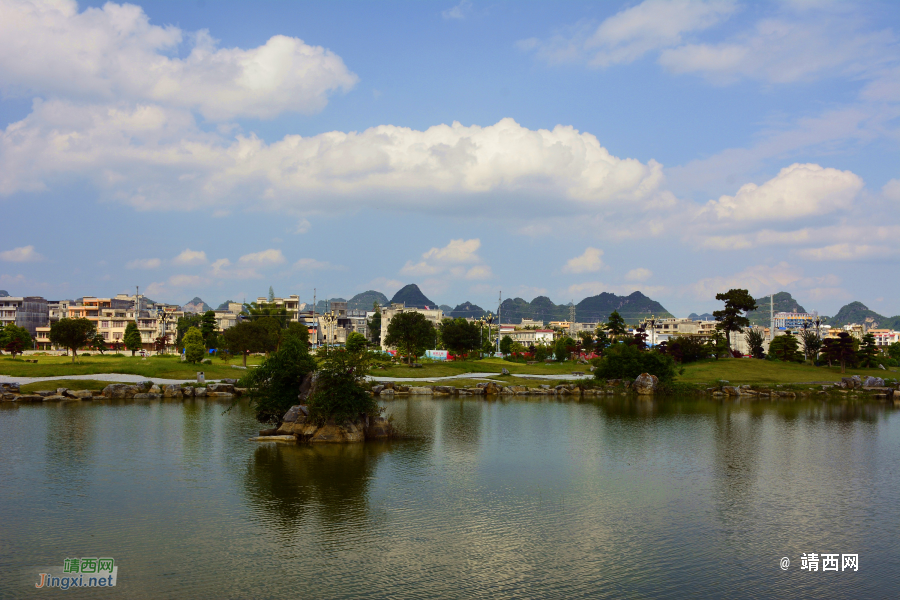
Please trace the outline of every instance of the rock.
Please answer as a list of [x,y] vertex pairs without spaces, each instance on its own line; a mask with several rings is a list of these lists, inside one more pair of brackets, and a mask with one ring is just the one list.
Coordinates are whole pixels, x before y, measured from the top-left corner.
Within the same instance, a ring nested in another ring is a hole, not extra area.
[[183,386],[182,388],[181,386],[181,391],[185,398],[186,397],[193,397],[195,389],[191,386]]
[[395,391],[400,392],[409,392],[409,386],[401,385],[399,385],[395,387]]
[[163,398],[178,398],[182,397],[182,394],[180,385],[172,384],[163,386]]
[[65,396],[59,395],[53,394],[55,395],[43,396],[43,402],[57,402],[62,401],[73,400]]
[[133,399],[138,400],[159,400],[162,396],[161,394],[149,393],[138,393],[134,395]]
[[391,423],[383,417],[377,417],[369,418],[369,423],[365,430],[365,439],[384,439],[392,437],[393,433],[393,429]]
[[143,392],[141,388],[137,386],[125,384],[110,384],[103,389],[102,395],[105,397],[117,399],[128,398],[134,398],[135,394]]
[[277,435],[276,432],[277,432],[277,428],[272,428],[270,429],[261,430],[260,429],[259,434],[260,437],[267,436]]
[[314,374],[305,376],[299,387],[298,399],[301,404],[307,403],[309,397],[314,391],[314,386],[316,379],[316,374]]
[[0,383],[0,392],[9,393],[20,393],[20,384],[13,382],[6,382],[4,383]]
[[884,382],[883,378],[870,376],[866,378],[866,379],[863,385],[867,387],[884,387]]
[[878,365],[879,369],[884,370],[886,370],[884,366],[881,364]]
[[856,389],[862,386],[861,378],[857,375],[854,375],[850,377],[843,377],[841,380],[841,387],[845,389]]
[[300,405],[294,405],[286,412],[282,419],[283,423],[291,423],[295,422],[302,413],[300,409]]
[[737,386],[723,386],[722,391],[726,394],[730,396],[741,396],[741,388]]
[[376,385],[371,388],[371,391],[376,395],[378,395],[386,388],[382,385]]
[[40,396],[45,397],[56,395],[56,391],[43,390],[39,390],[41,391],[37,391],[34,393]]
[[68,391],[70,391],[66,388],[57,388],[56,391],[56,395],[65,396],[66,396]]
[[365,438],[363,428],[356,424],[346,420],[342,425],[339,426],[330,421],[320,428],[308,439],[312,443],[335,443],[362,442]]
[[395,390],[390,388],[388,388],[381,391],[380,395],[385,396],[392,396],[395,394]]
[[210,392],[234,394],[235,390],[235,387],[233,383],[217,383],[207,385],[207,392]]
[[207,393],[206,387],[199,387],[194,389],[194,397],[206,397]]
[[433,390],[429,387],[422,386],[420,387],[409,387],[409,393],[412,395],[433,395]]
[[659,381],[657,376],[646,373],[642,373],[633,381],[632,388],[640,395],[649,395],[654,393],[658,386]]
[[469,394],[474,395],[484,395],[484,390],[483,388],[479,388],[475,387],[477,388],[468,388],[467,390]]
[[241,396],[249,392],[249,388],[243,388],[235,387],[235,395],[237,396]]
[[0,401],[14,401],[16,397],[16,395],[11,393],[5,392],[0,391]]
[[621,383],[621,379],[610,379],[608,380],[607,381],[607,385],[610,386],[617,386]]
[[239,382],[238,381],[237,379],[228,378],[224,378],[220,380],[222,384],[225,384],[235,385]]
[[506,368],[502,368],[501,373],[501,375],[510,375],[510,373]]
[[19,402],[39,402],[43,401],[43,397],[36,394],[26,394],[22,395],[16,396],[15,400]]
[[227,392],[206,392],[206,397],[223,398],[227,399],[229,398],[233,398],[235,395]]
[[149,388],[148,393],[159,394],[163,393],[162,392],[160,388],[157,384],[154,384]]

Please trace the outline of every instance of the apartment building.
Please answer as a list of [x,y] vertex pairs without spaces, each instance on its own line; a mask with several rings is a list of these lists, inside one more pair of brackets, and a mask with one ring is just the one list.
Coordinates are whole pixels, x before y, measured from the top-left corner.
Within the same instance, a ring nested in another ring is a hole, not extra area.
[[437,329],[443,319],[443,311],[438,308],[433,308],[425,309],[423,308],[407,307],[403,304],[394,303],[389,307],[382,308],[381,335],[381,346],[383,350],[394,349],[384,344],[388,334],[388,327],[392,319],[398,314],[405,312],[417,312],[423,314]]
[[48,301],[41,297],[15,297],[8,296],[0,298],[0,325],[4,326],[11,324],[25,328],[33,337],[36,333],[36,327],[44,327],[49,325],[49,308]]

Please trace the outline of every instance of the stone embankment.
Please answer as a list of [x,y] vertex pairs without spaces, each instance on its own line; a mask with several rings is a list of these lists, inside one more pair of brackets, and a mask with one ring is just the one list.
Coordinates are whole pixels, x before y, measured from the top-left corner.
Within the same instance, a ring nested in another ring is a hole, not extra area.
[[178,385],[173,384],[160,386],[149,381],[133,384],[110,384],[101,391],[93,390],[69,390],[65,388],[59,388],[55,390],[39,391],[32,394],[22,394],[18,383],[0,383],[0,400],[15,402],[47,402],[78,401],[98,399],[127,399],[142,400],[198,398],[233,398],[246,393],[247,389],[235,387],[236,380],[223,380],[223,383],[211,383],[204,386]]
[[383,440],[393,437],[395,432],[390,422],[382,417],[367,417],[352,421],[348,420],[337,424],[333,418],[320,425],[309,419],[309,412],[306,405],[294,405],[284,416],[279,428],[260,431],[260,436],[250,439],[257,441],[276,441],[322,443],[352,443],[370,440]]
[[[500,396],[533,395],[564,396],[601,395],[621,392],[622,380],[608,380],[607,386],[595,387],[583,384],[561,384],[553,386],[546,384],[535,387],[528,387],[521,385],[503,385],[493,382],[478,383],[475,387],[463,388],[443,385],[409,386],[390,381],[380,382],[372,386],[371,392],[375,395],[385,399],[406,396]],[[631,382],[626,382],[629,387]]]
[[882,378],[869,376],[864,381],[858,374],[848,377],[843,377],[840,382],[821,384],[816,388],[805,385],[781,385],[767,386],[729,385],[729,381],[720,381],[718,386],[708,387],[705,391],[714,397],[720,398],[731,397],[751,400],[756,398],[765,399],[777,398],[790,400],[800,398],[844,396],[855,398],[866,397],[885,402],[891,401],[896,405],[900,405],[900,385],[889,386]]

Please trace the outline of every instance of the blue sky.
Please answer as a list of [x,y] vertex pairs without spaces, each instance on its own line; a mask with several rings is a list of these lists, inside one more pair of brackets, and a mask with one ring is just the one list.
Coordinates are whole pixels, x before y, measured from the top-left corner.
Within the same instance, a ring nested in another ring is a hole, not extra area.
[[715,309],[714,293],[741,286],[758,295],[788,290],[808,309],[830,314],[853,299],[890,316],[900,313],[896,269],[900,246],[900,5],[894,3],[667,1],[577,3],[573,2],[146,2],[138,4],[0,1],[0,202],[4,216],[0,247],[0,290],[58,298],[142,290],[157,300],[183,304],[197,294],[211,304],[265,295],[270,284],[278,295],[348,296],[372,288],[390,294],[414,281],[435,301],[452,305],[468,300],[492,309],[501,290],[504,297],[547,295],[559,304],[604,291],[625,294],[640,289],[678,315]]

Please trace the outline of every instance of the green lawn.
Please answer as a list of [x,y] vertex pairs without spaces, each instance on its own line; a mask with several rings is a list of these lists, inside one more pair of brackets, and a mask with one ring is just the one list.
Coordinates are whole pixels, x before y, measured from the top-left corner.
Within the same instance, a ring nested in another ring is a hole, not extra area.
[[846,373],[842,374],[839,367],[816,367],[805,364],[787,363],[750,359],[728,359],[718,360],[710,359],[684,365],[684,374],[677,377],[677,381],[687,383],[714,383],[719,380],[726,380],[734,384],[785,384],[824,381],[834,382],[854,374],[864,378],[868,375],[897,379],[900,375],[895,367],[887,370],[875,369],[848,368]]
[[[73,364],[71,357],[63,356],[38,356],[27,356],[38,361],[36,364],[4,356],[0,358],[0,374],[16,377],[39,377],[81,375],[99,375],[111,373],[131,374],[146,377],[173,379],[195,379],[197,371],[204,371],[206,379],[239,378],[246,372],[241,369],[233,369],[230,365],[241,365],[241,360],[232,360],[228,366],[216,358],[211,365],[192,364],[181,362],[179,357],[151,357],[144,359],[140,357],[119,357],[95,355],[83,357],[79,355]],[[252,355],[248,360],[248,365],[261,363],[262,357]]]
[[544,363],[532,365],[511,362],[496,358],[486,358],[479,360],[453,361],[451,362],[437,361],[433,363],[423,363],[423,367],[414,369],[404,365],[391,366],[385,369],[373,369],[370,374],[376,377],[443,377],[478,372],[499,374],[504,367],[512,374],[559,375],[567,375],[575,371],[587,372],[590,365],[581,365],[571,361],[563,363]]

